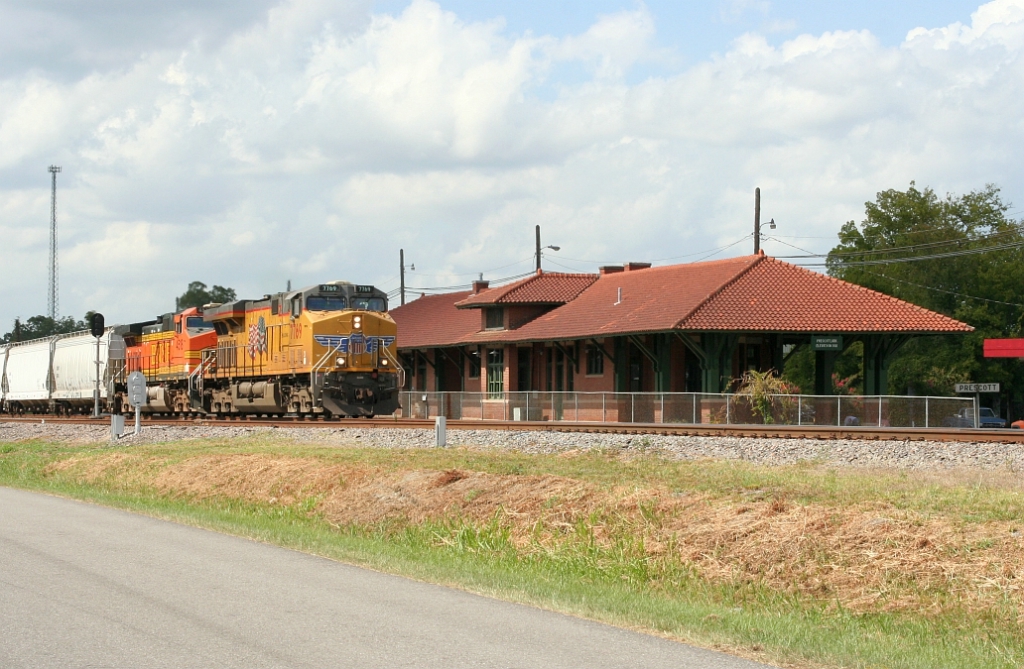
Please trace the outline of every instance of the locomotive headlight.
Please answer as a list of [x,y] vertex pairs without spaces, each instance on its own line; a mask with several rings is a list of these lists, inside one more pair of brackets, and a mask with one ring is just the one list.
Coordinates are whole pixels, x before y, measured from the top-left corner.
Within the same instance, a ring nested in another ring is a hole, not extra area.
[[352,322],[355,329],[360,329],[361,327],[361,316],[356,316],[354,317]]
[[389,360],[383,359],[380,362],[381,366],[386,366],[389,364],[388,361]]
[[336,360],[336,366],[341,367],[345,366],[347,360],[343,357],[338,357]]

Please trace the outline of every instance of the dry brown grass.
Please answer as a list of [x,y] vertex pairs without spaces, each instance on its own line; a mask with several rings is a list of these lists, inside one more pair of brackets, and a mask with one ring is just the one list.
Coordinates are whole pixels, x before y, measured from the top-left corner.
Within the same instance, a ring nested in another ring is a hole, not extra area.
[[513,543],[525,554],[580,540],[581,526],[598,545],[610,546],[624,537],[642,541],[643,551],[653,558],[681,561],[712,582],[763,584],[775,590],[827,600],[854,611],[910,611],[927,615],[953,610],[980,612],[1010,606],[1021,622],[1022,598],[1019,580],[1024,572],[1022,537],[1015,523],[997,521],[970,523],[937,514],[925,515],[880,504],[862,503],[847,507],[797,503],[769,494],[731,500],[700,493],[681,494],[657,487],[602,487],[594,483],[554,475],[505,475],[466,470],[387,469],[357,465],[325,463],[319,459],[258,454],[199,455],[178,460],[118,453],[70,458],[50,465],[46,472],[84,482],[150,488],[171,496],[195,499],[225,498],[257,503],[289,505],[312,500],[310,507],[334,525],[371,525],[384,521],[412,524],[456,518],[479,525],[497,520],[510,530]]

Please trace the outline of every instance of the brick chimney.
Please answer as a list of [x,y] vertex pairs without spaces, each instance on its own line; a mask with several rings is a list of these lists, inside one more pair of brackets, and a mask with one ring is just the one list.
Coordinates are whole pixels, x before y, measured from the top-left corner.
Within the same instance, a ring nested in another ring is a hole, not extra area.
[[650,268],[652,265],[648,262],[628,262],[625,266],[625,271],[635,271]]
[[612,265],[607,266],[603,266],[599,268],[601,275],[606,275],[623,272],[624,270],[623,266]]
[[488,289],[489,285],[489,280],[475,280],[472,285],[473,290],[473,294],[478,294],[483,291]]

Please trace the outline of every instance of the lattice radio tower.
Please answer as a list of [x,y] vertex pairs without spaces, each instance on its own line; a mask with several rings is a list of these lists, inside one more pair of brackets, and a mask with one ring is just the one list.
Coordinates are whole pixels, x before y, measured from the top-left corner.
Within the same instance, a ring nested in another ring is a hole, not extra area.
[[49,280],[48,313],[50,318],[56,320],[59,312],[58,291],[58,257],[57,234],[56,205],[56,175],[61,172],[61,167],[51,165],[48,169],[52,176],[51,201],[50,239],[49,256]]

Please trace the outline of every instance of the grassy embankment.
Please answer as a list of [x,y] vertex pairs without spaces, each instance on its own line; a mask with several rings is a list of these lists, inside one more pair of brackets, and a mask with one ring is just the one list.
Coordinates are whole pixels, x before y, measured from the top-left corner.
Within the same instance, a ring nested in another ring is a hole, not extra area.
[[393,450],[318,447],[256,439],[111,448],[105,445],[66,446],[36,442],[0,444],[0,483],[85,499],[257,539],[387,571],[639,629],[788,666],[893,667],[1024,667],[1024,611],[1018,581],[1024,573],[1020,479],[1015,473],[947,475],[832,470],[817,466],[761,467],[739,462],[674,462],[649,454],[627,456],[611,451],[542,456],[470,450]]

